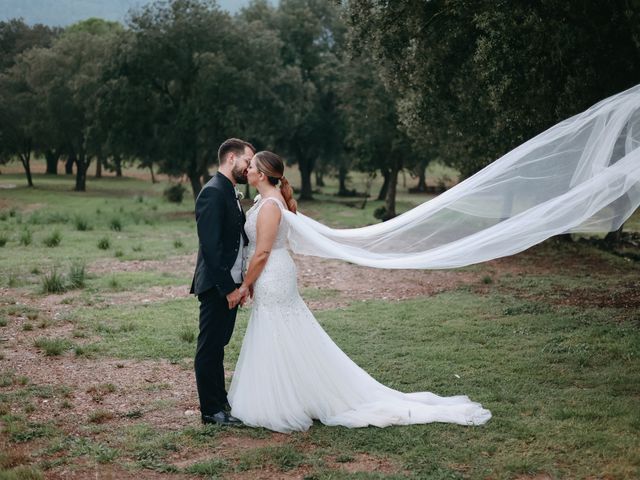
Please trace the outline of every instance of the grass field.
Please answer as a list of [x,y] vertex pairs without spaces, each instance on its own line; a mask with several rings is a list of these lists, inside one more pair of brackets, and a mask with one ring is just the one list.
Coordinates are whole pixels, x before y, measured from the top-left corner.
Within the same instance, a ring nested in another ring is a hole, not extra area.
[[[35,189],[28,189],[18,168],[9,168],[0,177],[0,480],[52,478],[175,479],[181,478],[436,479],[640,479],[640,264],[583,242],[565,243],[552,240],[513,257],[453,271],[389,272],[356,267],[333,261],[297,257],[301,290],[325,329],[346,353],[373,376],[393,388],[405,391],[431,391],[443,395],[466,394],[493,411],[493,420],[480,428],[441,424],[351,430],[315,424],[307,433],[284,435],[258,429],[200,426],[192,362],[197,332],[197,301],[187,294],[197,247],[190,196],[181,204],[168,203],[161,195],[167,180],[155,185],[140,177],[89,179],[86,193],[72,192],[73,178],[34,175]],[[370,201],[364,209],[346,205],[360,200],[335,198],[335,179],[330,178],[315,202],[301,203],[302,211],[333,226],[355,226],[374,222],[373,211],[382,203]],[[224,363],[231,377],[250,311],[242,310]],[[430,198],[411,194],[401,185],[398,204],[401,211]],[[640,216],[637,212],[626,227],[640,232]],[[352,188],[364,190],[364,178],[354,174]],[[431,176],[455,175],[437,167]]]

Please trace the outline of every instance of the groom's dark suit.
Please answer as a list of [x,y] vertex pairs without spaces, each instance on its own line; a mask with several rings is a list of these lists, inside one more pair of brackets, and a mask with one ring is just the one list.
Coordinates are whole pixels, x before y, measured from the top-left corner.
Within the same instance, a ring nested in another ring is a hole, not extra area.
[[245,216],[237,201],[234,188],[230,180],[219,172],[210,181],[205,184],[197,198],[195,212],[199,242],[199,248],[196,268],[191,287],[191,293],[196,294],[200,302],[199,333],[194,365],[201,411],[204,415],[212,415],[223,409],[227,402],[223,365],[224,353],[224,346],[228,344],[234,327],[237,308],[229,309],[226,296],[238,287],[230,272],[238,256],[241,236],[246,246],[247,239],[244,229]]

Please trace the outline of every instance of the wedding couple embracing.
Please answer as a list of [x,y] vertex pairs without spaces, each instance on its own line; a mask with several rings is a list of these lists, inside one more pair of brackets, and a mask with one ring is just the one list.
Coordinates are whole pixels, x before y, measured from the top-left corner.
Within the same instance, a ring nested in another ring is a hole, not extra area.
[[[284,163],[278,155],[267,151],[256,152],[251,144],[239,139],[227,139],[218,150],[219,170],[202,189],[196,201],[196,215],[199,249],[191,293],[197,294],[200,304],[199,333],[195,358],[195,373],[203,423],[263,427],[280,432],[306,431],[316,419],[325,424],[353,427],[402,425],[441,422],[469,425],[483,424],[491,418],[491,413],[465,396],[441,397],[430,392],[403,393],[382,385],[351,360],[324,331],[299,295],[295,265],[287,249],[289,227],[286,212],[296,213],[296,203],[292,196],[292,190],[284,175]],[[231,338],[239,305],[243,305],[248,298],[253,298],[251,314],[229,391],[226,391],[223,363],[225,347]],[[235,189],[236,185],[248,183],[259,192],[256,202],[245,215]]]

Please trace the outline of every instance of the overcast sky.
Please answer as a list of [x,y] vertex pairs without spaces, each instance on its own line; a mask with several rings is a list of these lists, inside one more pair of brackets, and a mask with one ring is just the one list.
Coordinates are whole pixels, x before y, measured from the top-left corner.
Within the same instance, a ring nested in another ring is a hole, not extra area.
[[[41,23],[52,26],[65,26],[90,17],[95,17],[123,22],[129,10],[151,2],[151,0],[0,0],[0,20],[7,20],[11,18],[22,17],[28,24]],[[218,4],[223,8],[233,13],[237,12],[240,8],[248,4],[250,0],[218,0]],[[275,5],[278,0],[270,0]]]

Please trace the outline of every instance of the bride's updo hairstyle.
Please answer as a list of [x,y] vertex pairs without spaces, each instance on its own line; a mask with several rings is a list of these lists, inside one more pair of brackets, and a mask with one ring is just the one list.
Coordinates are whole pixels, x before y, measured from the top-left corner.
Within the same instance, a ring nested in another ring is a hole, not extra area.
[[261,151],[255,154],[256,166],[258,170],[267,176],[269,182],[275,187],[280,181],[280,191],[287,205],[288,210],[294,213],[297,213],[297,203],[293,196],[293,190],[284,175],[284,163],[281,157],[269,151]]

